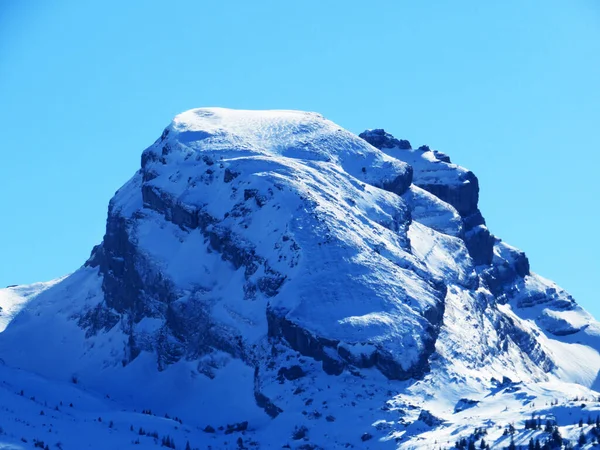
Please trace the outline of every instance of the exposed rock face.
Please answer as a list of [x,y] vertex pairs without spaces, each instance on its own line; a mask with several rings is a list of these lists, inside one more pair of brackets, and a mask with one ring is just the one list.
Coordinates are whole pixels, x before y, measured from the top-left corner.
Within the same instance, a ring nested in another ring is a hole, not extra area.
[[462,217],[466,218],[478,212],[477,206],[478,206],[479,187],[478,180],[472,172],[469,171],[464,173],[459,173],[457,178],[460,183],[447,185],[436,183],[428,183],[425,181],[421,182],[417,177],[415,180],[415,184],[424,189],[432,193],[445,202],[453,206],[459,213]]
[[496,239],[494,247],[494,256],[493,263],[486,269],[481,271],[491,291],[501,300],[506,286],[519,280],[530,274],[529,263],[525,253],[506,244]]
[[466,398],[461,398],[457,403],[455,406],[454,411],[456,413],[463,411],[467,409],[475,407],[480,402],[478,401]]
[[422,357],[419,362],[408,369],[404,368],[396,356],[380,346],[368,343],[349,345],[339,341],[316,337],[299,326],[275,313],[268,311],[269,335],[274,338],[283,338],[290,346],[301,354],[322,362],[323,370],[330,375],[339,375],[349,366],[364,368],[376,367],[390,380],[403,380],[420,377],[429,369],[428,358],[435,350],[435,342],[441,323],[442,313],[430,318],[432,324],[426,336],[425,346]]
[[360,137],[368,142],[375,147],[380,149],[385,148],[411,149],[412,147],[408,140],[396,139],[390,134],[386,132],[382,129],[374,129],[372,130],[367,130],[359,135]]
[[435,416],[430,412],[426,410],[421,410],[418,419],[420,421],[431,427],[437,426],[444,422],[443,421],[443,420]]
[[466,230],[464,238],[469,253],[477,265],[488,265],[492,263],[493,253],[493,246],[495,238],[484,225],[478,225],[468,230]]

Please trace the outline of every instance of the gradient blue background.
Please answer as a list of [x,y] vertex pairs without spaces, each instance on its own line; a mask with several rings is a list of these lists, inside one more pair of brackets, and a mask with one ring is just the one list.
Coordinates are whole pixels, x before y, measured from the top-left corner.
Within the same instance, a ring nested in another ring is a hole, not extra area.
[[75,270],[102,238],[108,202],[115,190],[138,169],[141,151],[155,140],[174,115],[191,107],[208,106],[260,109],[273,108],[314,110],[356,133],[366,128],[382,127],[416,146],[426,144],[449,154],[454,161],[471,169],[480,177],[482,210],[492,231],[507,242],[526,250],[535,271],[560,283],[598,317],[599,245],[600,81],[600,2],[596,0],[543,0],[401,2],[397,1],[194,1],[156,2],[0,1],[0,285],[47,280]]

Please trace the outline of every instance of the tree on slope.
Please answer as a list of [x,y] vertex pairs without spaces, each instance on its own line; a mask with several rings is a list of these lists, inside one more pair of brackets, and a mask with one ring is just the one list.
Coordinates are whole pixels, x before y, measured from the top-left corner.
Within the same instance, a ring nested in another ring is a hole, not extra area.
[[586,444],[587,440],[582,430],[580,433],[580,435],[578,441],[579,446],[584,446]]
[[516,450],[516,446],[514,442],[514,440],[511,436],[511,440],[510,443],[508,447],[508,450]]

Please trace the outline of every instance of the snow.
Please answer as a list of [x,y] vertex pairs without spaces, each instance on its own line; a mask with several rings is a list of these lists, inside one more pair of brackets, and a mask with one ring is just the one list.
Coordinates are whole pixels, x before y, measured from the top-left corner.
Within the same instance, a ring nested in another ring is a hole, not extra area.
[[[463,241],[456,237],[443,234],[416,222],[412,222],[408,234],[411,244],[413,254],[420,259],[424,261],[430,271],[439,277],[457,284],[466,285],[473,285],[476,281],[477,275],[473,264]],[[464,262],[457,265],[456,260]]]
[[421,149],[409,149],[385,148],[381,151],[392,157],[397,158],[407,163],[413,168],[415,183],[419,185],[434,185],[457,186],[470,183],[466,177],[468,170],[455,164],[449,163],[439,160],[431,150],[425,151]]
[[[222,218],[220,226],[233,230],[241,248],[251,248],[287,279],[281,294],[270,300],[271,307],[285,312],[287,318],[320,336],[345,342],[377,342],[393,353],[403,353],[403,366],[416,363],[425,345],[416,329],[427,327],[420,313],[441,301],[427,279],[411,269],[420,263],[410,256],[407,239],[396,233],[409,209],[404,198],[378,188],[408,173],[406,164],[381,152],[318,114],[293,111],[237,111],[209,108],[189,111],[176,117],[167,130],[166,139],[145,150],[147,155],[161,155],[169,166],[177,166],[177,173],[164,172],[159,161],[148,163],[155,176],[147,184],[176,199],[189,211],[201,206],[214,217]],[[211,279],[210,291],[215,307],[211,316],[238,334],[260,338],[267,330],[263,311],[258,305],[248,309],[240,273],[211,251],[199,233],[188,233],[150,213],[138,221],[136,236],[140,245],[176,284],[186,290],[193,290],[198,279]],[[114,206],[132,216],[136,213],[120,205],[131,201],[129,193],[119,192],[114,201]],[[260,206],[244,194],[251,191],[263,199]],[[226,169],[238,175],[232,182],[223,181]],[[246,281],[254,282],[265,273],[260,270]],[[347,273],[339,273],[338,261],[347,264]],[[301,250],[293,251],[290,241]],[[225,283],[238,278],[240,283]],[[171,149],[163,155],[163,147]]]
[[25,306],[31,300],[42,292],[58,283],[66,277],[62,277],[48,282],[40,282],[28,285],[22,285],[9,287],[0,289],[0,332],[4,331],[6,327]]
[[460,236],[462,233],[462,221],[457,211],[450,205],[442,201],[428,192],[414,185],[412,185],[406,197],[411,205],[411,213],[413,221],[420,223],[425,226],[439,232],[453,236]]
[[[407,165],[378,151],[354,135],[318,114],[298,111],[262,111],[232,110],[221,108],[203,108],[188,111],[176,116],[168,130],[177,136],[177,141],[190,152],[214,154],[218,154],[224,158],[233,157],[250,157],[258,154],[273,157],[282,157],[311,162],[324,162],[338,164],[349,174],[370,184],[392,181],[395,176],[403,174],[407,171]],[[371,168],[365,173],[361,172],[363,167]]]
[[[69,276],[50,282],[0,289],[0,448],[30,449],[35,438],[62,449],[159,448],[162,436],[171,436],[179,448],[244,448],[447,448],[482,427],[492,448],[505,448],[511,440],[503,431],[514,423],[516,445],[526,445],[531,437],[545,439],[544,430],[524,430],[524,421],[533,415],[556,420],[563,437],[576,441],[581,430],[575,422],[599,414],[600,325],[558,286],[534,273],[506,281],[501,296],[495,297],[486,284],[482,266],[475,266],[464,242],[463,221],[455,208],[414,184],[402,190],[397,181],[408,179],[412,168],[417,184],[458,186],[470,182],[467,169],[439,160],[432,151],[376,148],[317,114],[294,111],[241,111],[205,107],[178,115],[159,139],[143,153],[143,166],[115,195],[110,204],[110,218],[126,223],[126,241],[136,249],[134,265],[144,280],[159,278],[168,288],[168,298],[146,292],[145,314],[139,321],[108,306],[104,284],[109,274],[92,262]],[[407,380],[387,379],[378,365],[347,364],[339,376],[326,374],[322,361],[293,350],[285,340],[269,337],[268,310],[280,315],[309,334],[330,343],[323,352],[355,362],[370,361],[385,353],[406,372],[418,367],[425,356],[428,369]],[[167,364],[157,355],[162,344],[192,345],[171,331],[166,311],[187,317],[200,339],[197,350]],[[517,265],[518,250],[498,240],[494,248],[494,265]],[[94,328],[88,323],[96,310],[119,318],[114,324]],[[273,419],[258,405],[261,395],[282,411]],[[133,335],[141,353],[133,359],[129,353]],[[261,288],[263,281],[278,277],[276,289]],[[200,226],[192,224],[202,213],[213,218]],[[123,264],[132,255],[115,253],[111,258]],[[240,343],[238,354],[224,344]],[[297,377],[284,376],[294,366]],[[233,429],[246,421],[248,429]]]

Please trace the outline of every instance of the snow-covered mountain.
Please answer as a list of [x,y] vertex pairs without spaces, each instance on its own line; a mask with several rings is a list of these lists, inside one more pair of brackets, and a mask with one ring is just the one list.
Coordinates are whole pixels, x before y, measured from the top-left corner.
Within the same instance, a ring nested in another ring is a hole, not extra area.
[[[110,200],[105,237],[79,271],[54,282],[0,289],[0,427],[0,443],[14,449],[59,444],[61,448],[152,448],[156,446],[202,448],[450,448],[459,440],[498,447],[528,444],[530,439],[556,442],[558,433],[575,445],[582,435],[589,446],[600,430],[595,424],[599,404],[600,325],[559,286],[531,272],[526,255],[491,234],[478,207],[479,183],[474,173],[452,163],[447,155],[424,146],[417,149],[381,130],[369,130],[356,136],[317,114],[292,111],[243,111],[209,108],[188,111],[176,117],[157,141],[142,153],[141,168]],[[544,426],[530,426],[532,416]]]

